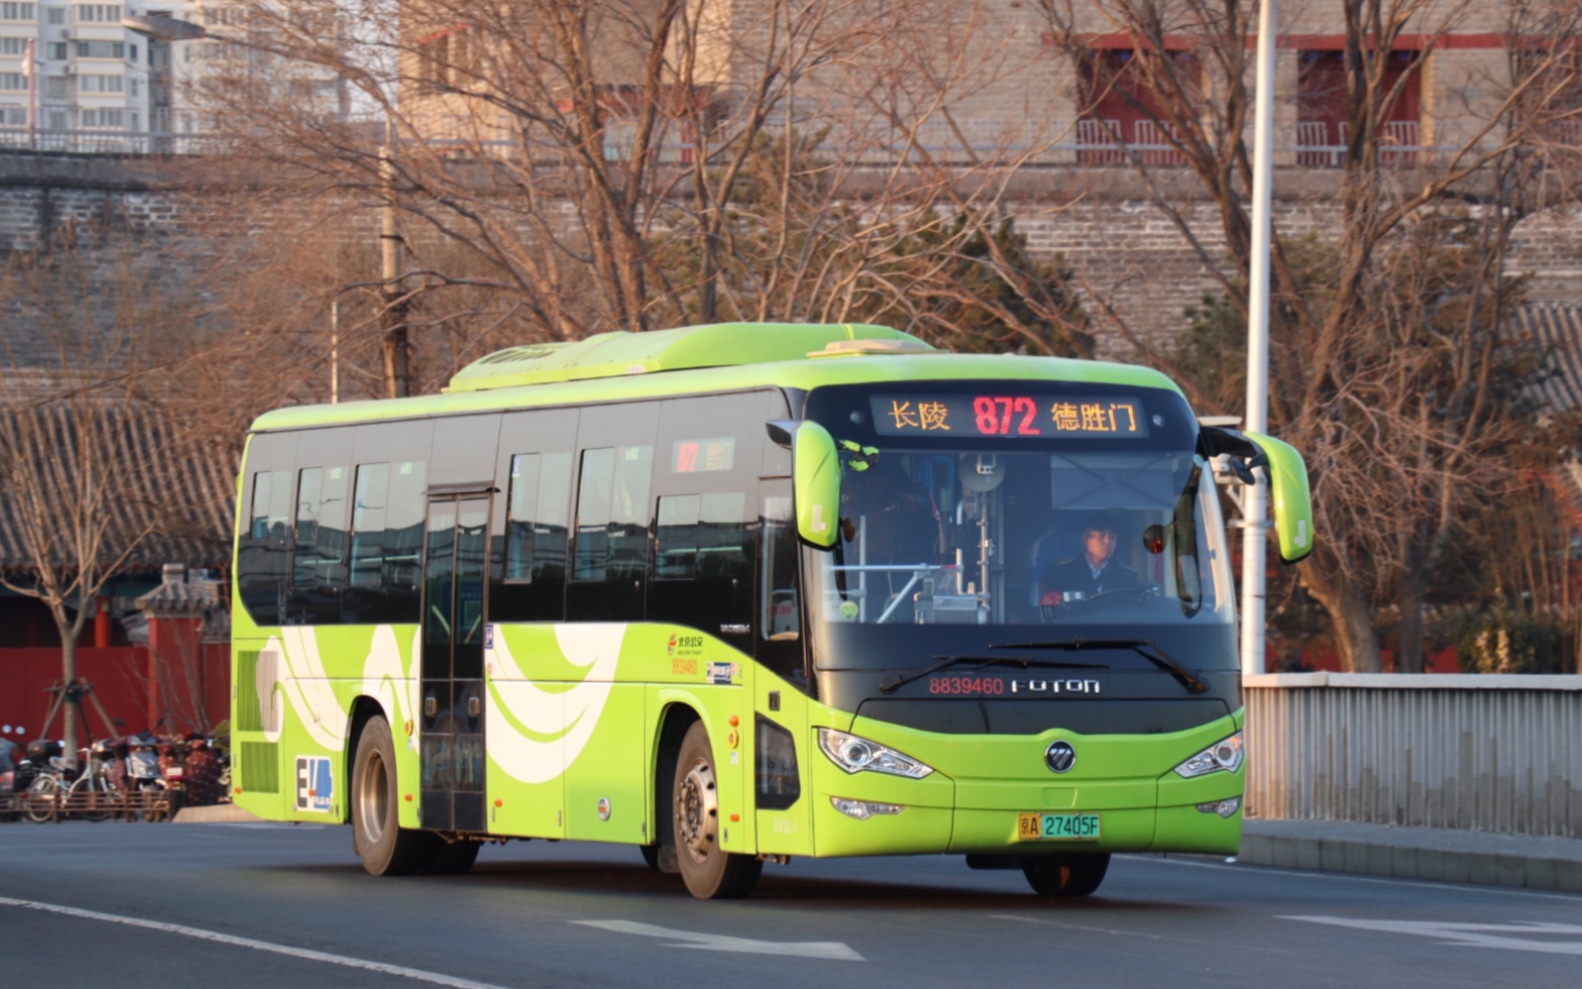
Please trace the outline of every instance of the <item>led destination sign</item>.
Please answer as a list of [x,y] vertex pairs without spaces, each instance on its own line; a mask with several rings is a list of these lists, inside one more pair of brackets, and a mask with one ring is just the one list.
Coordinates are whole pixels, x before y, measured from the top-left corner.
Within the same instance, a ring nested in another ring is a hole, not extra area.
[[870,400],[874,429],[879,435],[894,436],[922,435],[1008,438],[1066,438],[1097,437],[1144,438],[1149,434],[1142,405],[1138,399],[1117,396],[1076,398],[1048,395],[1008,394],[933,394],[919,393],[874,395]]

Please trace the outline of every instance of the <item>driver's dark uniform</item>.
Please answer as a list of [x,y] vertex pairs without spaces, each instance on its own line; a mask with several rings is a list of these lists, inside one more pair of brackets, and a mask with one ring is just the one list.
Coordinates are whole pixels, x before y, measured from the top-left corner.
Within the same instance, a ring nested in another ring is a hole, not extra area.
[[1139,587],[1141,583],[1137,573],[1116,562],[1112,557],[1096,575],[1083,554],[1053,563],[1045,571],[1039,582],[1042,604],[1061,604],[1063,595],[1078,593],[1083,598],[1090,598],[1102,592]]

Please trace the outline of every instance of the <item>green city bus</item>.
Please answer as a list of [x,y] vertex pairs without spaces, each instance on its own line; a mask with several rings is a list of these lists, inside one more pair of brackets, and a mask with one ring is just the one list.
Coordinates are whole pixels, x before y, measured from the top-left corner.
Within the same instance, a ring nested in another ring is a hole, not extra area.
[[[484,841],[536,838],[630,843],[700,898],[746,896],[766,861],[857,855],[959,853],[975,868],[1020,868],[1039,895],[1082,896],[1099,887],[1113,852],[1236,853],[1241,833],[1243,715],[1232,576],[1212,461],[1270,489],[1281,557],[1292,563],[1312,549],[1306,468],[1286,443],[1198,423],[1176,385],[1156,371],[1124,364],[941,352],[900,331],[866,325],[725,324],[516,347],[483,358],[458,373],[442,395],[274,410],[252,425],[239,484],[233,599],[234,802],[266,820],[350,823],[355,851],[371,874],[466,872]],[[1085,538],[1110,539],[1115,587],[1049,587],[1083,556]]]

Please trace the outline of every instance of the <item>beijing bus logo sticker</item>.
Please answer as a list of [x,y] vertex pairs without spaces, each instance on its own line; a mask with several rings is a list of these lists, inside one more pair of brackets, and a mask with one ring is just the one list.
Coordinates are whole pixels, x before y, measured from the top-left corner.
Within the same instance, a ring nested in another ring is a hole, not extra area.
[[334,785],[330,759],[326,757],[316,757],[298,756],[296,760],[296,809],[301,812],[328,813],[333,809]]

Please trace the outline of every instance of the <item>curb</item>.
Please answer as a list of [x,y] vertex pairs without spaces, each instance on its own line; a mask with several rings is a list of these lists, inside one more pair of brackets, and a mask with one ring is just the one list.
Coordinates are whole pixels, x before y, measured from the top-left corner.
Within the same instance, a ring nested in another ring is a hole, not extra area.
[[[1247,821],[1238,862],[1281,868],[1567,892],[1582,892],[1582,841],[1416,828],[1300,822]],[[1486,848],[1466,847],[1482,843]]]
[[209,823],[248,823],[261,822],[261,818],[233,804],[226,803],[206,806],[185,807],[178,811],[173,819],[173,823],[180,824]]

